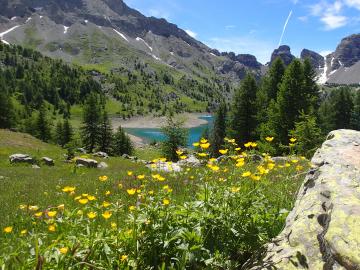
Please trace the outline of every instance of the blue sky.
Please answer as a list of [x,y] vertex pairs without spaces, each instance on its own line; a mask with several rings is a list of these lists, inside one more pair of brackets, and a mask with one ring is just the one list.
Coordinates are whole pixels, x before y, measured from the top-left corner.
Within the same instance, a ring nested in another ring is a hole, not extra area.
[[233,51],[237,53],[249,53],[255,55],[261,63],[265,63],[269,61],[271,53],[278,46],[283,33],[281,44],[286,44],[290,46],[293,54],[298,56],[304,47],[324,54],[334,50],[343,37],[360,32],[360,0],[254,0],[250,1],[228,0],[124,0],[129,6],[138,10],[146,15],[164,18],[180,27],[208,46],[224,51]]

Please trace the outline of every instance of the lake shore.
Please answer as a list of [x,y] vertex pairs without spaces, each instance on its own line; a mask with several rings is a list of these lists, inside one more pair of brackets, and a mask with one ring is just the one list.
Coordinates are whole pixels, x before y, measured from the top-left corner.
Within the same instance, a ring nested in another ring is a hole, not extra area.
[[[114,130],[120,125],[124,128],[160,128],[166,124],[166,116],[161,117],[147,116],[135,117],[124,121],[122,118],[113,118],[111,119]],[[185,113],[174,116],[176,120],[177,119],[184,121],[184,128],[191,128],[199,126],[207,123],[206,119],[200,119],[199,117],[205,116],[209,114],[203,113]]]

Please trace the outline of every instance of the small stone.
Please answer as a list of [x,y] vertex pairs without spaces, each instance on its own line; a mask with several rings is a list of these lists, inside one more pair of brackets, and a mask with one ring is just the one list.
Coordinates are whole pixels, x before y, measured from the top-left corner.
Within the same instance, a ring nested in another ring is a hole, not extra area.
[[37,165],[32,165],[32,168],[35,169],[39,169],[41,168]]
[[75,158],[76,160],[76,164],[79,165],[79,164],[83,165],[88,168],[97,168],[98,162],[96,160],[83,158],[77,158],[79,157]]
[[100,162],[97,166],[97,168],[102,169],[104,169],[109,167],[107,163],[103,162]]
[[49,166],[54,166],[55,164],[54,165],[54,160],[48,157],[42,157],[41,160],[43,163]]
[[93,156],[104,158],[109,158],[109,155],[107,153],[99,151],[99,152],[94,153]]

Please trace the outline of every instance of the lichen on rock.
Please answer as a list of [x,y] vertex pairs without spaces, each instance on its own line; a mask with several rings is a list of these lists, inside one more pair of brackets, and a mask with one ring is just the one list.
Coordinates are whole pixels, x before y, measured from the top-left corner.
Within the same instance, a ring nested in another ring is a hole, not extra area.
[[312,160],[313,168],[308,174],[299,191],[295,205],[287,218],[285,229],[270,243],[266,247],[267,252],[263,260],[251,269],[309,269],[313,270],[322,269],[360,269],[360,144],[360,132],[349,130],[337,130],[330,133],[320,149],[318,149]]

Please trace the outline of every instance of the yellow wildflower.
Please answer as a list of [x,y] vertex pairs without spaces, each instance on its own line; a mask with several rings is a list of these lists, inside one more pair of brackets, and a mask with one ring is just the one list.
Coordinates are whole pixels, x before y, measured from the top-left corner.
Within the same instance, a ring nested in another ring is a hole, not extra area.
[[294,143],[298,140],[295,138],[290,138],[290,142],[293,143]]
[[129,209],[130,211],[134,211],[136,208],[136,206],[129,206]]
[[179,156],[183,154],[183,151],[179,150],[176,151],[177,155],[179,155]]
[[220,154],[224,155],[228,153],[228,149],[220,149],[219,152]]
[[296,159],[291,160],[292,163],[296,163],[300,162]]
[[87,197],[89,201],[93,201],[96,200],[96,197],[91,195],[88,195]]
[[115,222],[111,222],[111,227],[112,229],[116,229],[117,228],[117,224]]
[[268,142],[272,142],[274,139],[274,137],[269,137],[269,136],[264,139]]
[[256,175],[252,175],[250,176],[252,180],[257,181],[259,181],[261,177]]
[[87,204],[89,200],[85,198],[83,198],[79,200],[79,203],[84,205]]
[[61,211],[65,209],[65,205],[63,204],[61,204],[56,207]]
[[122,255],[120,259],[122,263],[123,262],[126,261],[128,259],[128,255]]
[[36,211],[40,208],[37,206],[29,206],[28,209],[32,211]]
[[183,160],[187,159],[187,156],[185,155],[183,155],[179,157],[182,161]]
[[138,174],[137,179],[141,180],[145,178],[145,175],[139,175]]
[[243,145],[247,148],[251,147],[252,142],[248,142]]
[[99,180],[102,182],[104,182],[108,180],[108,178],[105,174],[104,176],[99,176]]
[[56,230],[55,224],[54,226],[53,224],[48,226],[48,230],[51,232],[55,232]]
[[134,188],[130,189],[127,189],[127,193],[130,195],[134,195],[136,193],[136,189]]
[[44,214],[42,212],[38,212],[34,214],[36,217],[40,217]]
[[60,253],[65,255],[68,251],[68,248],[67,247],[63,247],[59,249]]
[[103,207],[105,208],[110,206],[112,204],[106,201],[105,200],[102,204]]
[[197,147],[201,144],[198,142],[197,142],[193,143],[194,148],[195,147]]
[[170,204],[170,200],[168,199],[163,199],[163,205],[165,205],[165,206]]
[[133,174],[133,172],[132,171],[128,171],[127,174],[128,176],[132,176]]
[[238,193],[240,191],[240,187],[231,187],[231,192],[234,193]]
[[240,151],[241,149],[241,147],[239,147],[235,148],[236,151]]
[[56,216],[57,212],[58,211],[48,211],[47,213],[48,217],[52,217],[51,218]]
[[201,146],[200,147],[203,149],[208,149],[210,147],[210,143],[203,143],[199,145]]
[[23,235],[24,235],[28,232],[27,231],[26,229],[22,230],[21,230],[20,234]]
[[104,219],[109,219],[112,215],[112,213],[108,211],[105,211],[102,215]]
[[108,196],[112,193],[110,191],[106,191],[105,194],[107,196]]
[[205,157],[209,154],[205,153],[198,153],[198,156],[203,157]]
[[204,138],[203,137],[200,141],[201,144],[204,144],[208,142],[208,140]]
[[11,226],[7,226],[9,227],[6,227],[3,229],[4,233],[11,233],[13,231],[13,227]]
[[257,143],[253,142],[251,143],[251,147],[255,148],[256,146],[257,148]]
[[88,213],[87,214],[87,215],[89,219],[93,219],[98,215],[94,212],[90,212]]
[[242,176],[243,177],[247,177],[251,176],[251,172],[249,171],[247,171],[243,173]]

